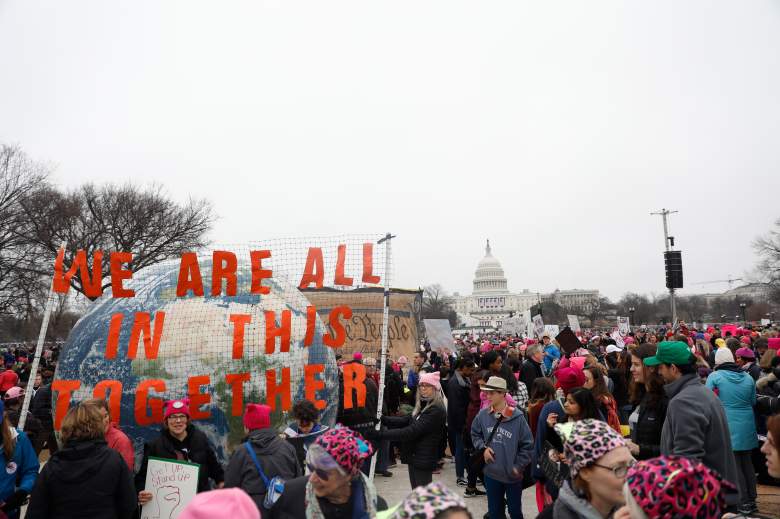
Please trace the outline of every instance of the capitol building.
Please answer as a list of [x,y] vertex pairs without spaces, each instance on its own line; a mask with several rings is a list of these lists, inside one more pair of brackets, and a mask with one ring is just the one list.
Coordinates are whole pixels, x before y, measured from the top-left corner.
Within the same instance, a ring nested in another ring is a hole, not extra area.
[[477,327],[500,328],[503,319],[510,317],[510,312],[514,315],[524,312],[541,302],[554,302],[573,314],[588,314],[599,299],[599,290],[558,290],[544,294],[524,289],[519,292],[510,293],[504,271],[498,259],[494,257],[488,239],[484,256],[479,262],[473,280],[473,290],[471,295],[461,296],[457,292],[448,300],[458,315],[459,323],[469,327]]

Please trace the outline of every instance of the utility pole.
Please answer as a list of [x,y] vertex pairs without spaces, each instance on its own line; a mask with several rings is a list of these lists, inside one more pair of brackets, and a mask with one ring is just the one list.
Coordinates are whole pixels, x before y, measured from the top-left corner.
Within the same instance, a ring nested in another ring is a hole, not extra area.
[[[663,208],[660,212],[652,212],[651,215],[658,215],[662,216],[664,233],[664,241],[665,251],[669,252],[674,245],[674,237],[668,235],[668,230],[667,215],[679,212],[675,210],[671,211]],[[669,288],[671,304],[672,320],[672,327],[676,326],[677,320],[675,296],[675,288]]]

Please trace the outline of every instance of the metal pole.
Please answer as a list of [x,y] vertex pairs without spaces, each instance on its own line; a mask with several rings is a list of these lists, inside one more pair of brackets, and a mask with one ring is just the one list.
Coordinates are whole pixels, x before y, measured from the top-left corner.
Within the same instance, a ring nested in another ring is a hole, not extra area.
[[[54,302],[53,279],[51,284],[43,316],[35,353],[32,363],[29,377],[25,392],[25,395],[18,424],[18,429],[23,430],[26,422],[27,415],[31,401],[32,395],[32,391],[38,368],[47,330],[52,306]],[[66,243],[62,242],[59,250],[64,254]]]
[[[671,211],[664,208],[659,212],[651,213],[651,215],[660,215],[662,216],[664,232],[664,245],[667,252],[671,250],[669,240],[667,218],[669,214],[675,213],[678,211]],[[672,317],[672,327],[676,326],[677,320],[676,308],[675,293],[675,288],[669,288]]]
[[[380,431],[385,385],[385,374],[387,363],[387,350],[388,346],[390,295],[391,279],[390,281],[391,261],[391,240],[395,237],[388,232],[383,239],[378,240],[378,244],[385,243],[385,261],[384,284],[383,319],[381,343],[380,372],[377,412],[376,416],[377,422],[375,429]],[[380,454],[378,448],[376,453],[371,459],[369,475],[369,479],[373,481],[377,459]]]

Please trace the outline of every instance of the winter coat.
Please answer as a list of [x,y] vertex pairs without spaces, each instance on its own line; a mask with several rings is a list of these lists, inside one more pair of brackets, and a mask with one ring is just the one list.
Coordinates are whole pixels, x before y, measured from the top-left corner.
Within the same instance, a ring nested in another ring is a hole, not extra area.
[[544,357],[543,359],[544,369],[546,373],[552,372],[553,364],[561,358],[561,353],[558,347],[551,343],[544,347]]
[[119,429],[115,424],[111,423],[108,430],[105,435],[106,442],[110,448],[119,452],[131,472],[134,472],[135,451],[132,443],[126,434]]
[[401,377],[389,365],[386,366],[385,377],[385,388],[384,399],[389,413],[393,414],[397,413],[400,407],[400,400],[403,389],[403,383]]
[[17,491],[21,490],[29,494],[32,490],[38,476],[39,466],[38,458],[26,433],[12,427],[11,432],[15,437],[16,443],[11,461],[6,460],[4,451],[0,444],[0,463],[5,469],[0,472],[0,502],[5,501]]
[[758,447],[757,433],[753,408],[756,402],[756,395],[755,382],[747,372],[743,371],[734,363],[725,363],[716,367],[715,371],[708,376],[706,386],[716,392],[724,407],[731,438],[732,448],[736,451],[747,451]]
[[470,382],[463,377],[460,373],[456,371],[448,382],[448,389],[447,396],[448,400],[447,407],[447,426],[454,434],[460,434],[465,428],[470,396]]
[[[774,372],[763,376],[757,381],[756,386],[757,392],[758,394],[772,397],[776,397],[780,396],[780,380]],[[774,369],[780,373],[780,367]]]
[[[278,476],[286,481],[303,475],[293,445],[279,437],[273,429],[257,429],[250,432],[245,440],[250,443],[265,474],[268,479]],[[237,487],[245,491],[255,502],[260,509],[267,490],[253,460],[252,460],[243,443],[236,448],[231,457],[225,472],[225,487]]]
[[119,453],[109,448],[103,439],[93,439],[69,442],[46,463],[34,487],[26,517],[30,519],[72,519],[89,517],[91,519],[129,519],[135,516],[137,501],[132,475]]
[[486,442],[497,422],[497,418],[489,407],[481,411],[472,423],[471,432],[472,442],[476,450],[486,447],[491,448],[494,452],[494,461],[484,465],[484,474],[492,479],[509,484],[521,481],[525,467],[531,462],[533,455],[533,438],[523,412],[518,409],[514,408],[511,416],[502,419],[489,445]]
[[470,447],[471,438],[470,437],[470,429],[474,419],[481,409],[481,389],[479,382],[485,370],[477,370],[472,376],[470,381],[469,400],[466,417],[464,436],[467,446]]
[[761,367],[755,362],[751,362],[742,366],[741,369],[752,377],[755,382],[761,377],[762,373]]
[[663,395],[654,405],[650,405],[650,396],[646,393],[642,398],[638,410],[638,419],[636,425],[632,431],[631,436],[632,441],[638,445],[640,450],[637,459],[644,460],[660,456],[660,442],[662,429],[665,421],[668,403],[667,395]]
[[52,398],[51,385],[42,385],[36,392],[31,402],[30,409],[34,416],[40,420],[45,431],[51,431],[53,428],[52,407],[51,409]]
[[[537,425],[537,429],[534,441],[534,448],[535,460],[540,460],[542,455],[546,455],[545,445],[545,441],[549,441],[557,448],[561,446],[559,437],[547,424],[547,417],[552,413],[557,413],[560,424],[567,419],[561,400],[557,399],[547,403],[543,406],[538,418]],[[543,478],[543,473],[539,470],[534,474],[538,478]]]
[[521,381],[525,384],[528,389],[533,388],[533,383],[536,378],[543,377],[544,375],[541,364],[537,363],[530,358],[525,360],[521,369],[519,379]]
[[572,488],[568,481],[561,486],[558,497],[552,506],[553,512],[551,517],[554,519],[604,519],[600,512],[590,504],[587,500],[576,493]]
[[[700,382],[696,373],[682,376],[678,379],[663,386],[669,400],[666,417],[661,436],[660,450],[662,455],[678,455],[699,461],[708,467],[716,471],[736,486],[738,481],[737,468],[724,408],[717,396]],[[732,497],[727,494],[727,500],[731,501]]]
[[187,427],[187,435],[183,442],[171,436],[167,430],[161,431],[160,436],[144,446],[144,453],[142,463],[135,477],[135,483],[138,491],[143,490],[145,486],[148,458],[151,456],[165,459],[186,461],[200,465],[197,492],[210,491],[209,477],[217,483],[224,482],[224,471],[217,459],[216,455],[205,434],[190,423]]
[[444,435],[446,420],[446,411],[444,406],[440,404],[427,404],[416,417],[409,416],[382,416],[382,423],[395,428],[379,431],[378,439],[401,442],[401,462],[422,470],[434,470],[437,466],[439,459],[439,448]]
[[[263,512],[263,519],[301,519],[306,517],[306,485],[309,479],[309,475],[305,475],[286,482],[284,492],[268,513]],[[376,511],[382,511],[387,510],[387,503],[381,496],[377,496],[376,503]],[[325,515],[325,519],[331,519],[325,508],[327,504],[323,498],[319,499],[321,509]],[[346,516],[351,517],[351,512]],[[353,482],[354,486],[358,482]]]

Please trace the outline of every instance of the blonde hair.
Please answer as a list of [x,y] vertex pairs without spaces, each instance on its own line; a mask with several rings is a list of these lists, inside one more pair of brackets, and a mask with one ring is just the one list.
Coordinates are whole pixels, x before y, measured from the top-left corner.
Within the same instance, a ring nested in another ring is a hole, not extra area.
[[62,422],[61,433],[63,442],[66,443],[72,440],[97,439],[103,439],[105,434],[104,430],[103,417],[94,403],[82,402],[75,407],[69,410]]
[[12,427],[10,422],[7,417],[4,416],[0,425],[2,428],[2,442],[3,452],[5,456],[6,462],[10,462],[13,458],[16,445],[16,439],[12,432]]

